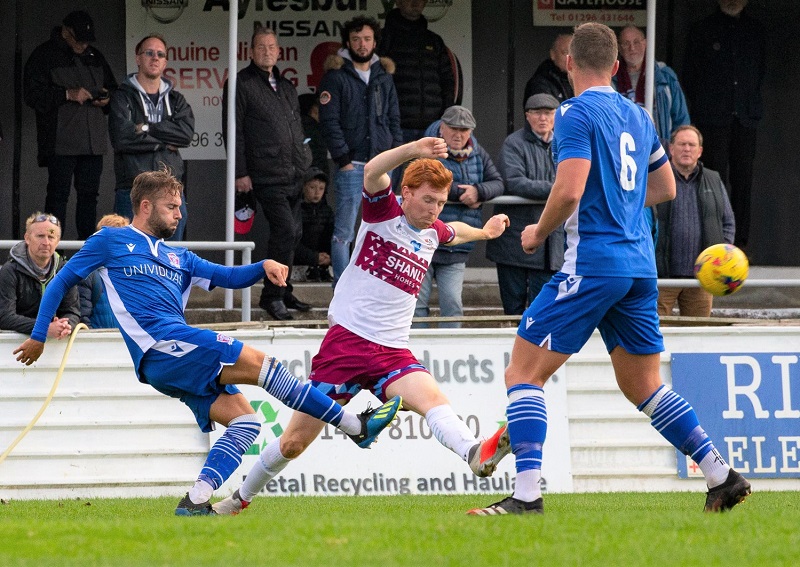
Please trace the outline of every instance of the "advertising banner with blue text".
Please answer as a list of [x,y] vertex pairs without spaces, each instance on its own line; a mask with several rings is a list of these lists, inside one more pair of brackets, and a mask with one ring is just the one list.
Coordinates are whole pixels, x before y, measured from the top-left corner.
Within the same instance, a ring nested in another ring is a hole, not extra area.
[[[750,478],[800,478],[800,365],[797,353],[728,353],[672,354],[672,377],[674,389],[693,405],[701,424],[730,465]],[[678,472],[682,478],[702,476],[697,466],[687,457],[678,455]]]

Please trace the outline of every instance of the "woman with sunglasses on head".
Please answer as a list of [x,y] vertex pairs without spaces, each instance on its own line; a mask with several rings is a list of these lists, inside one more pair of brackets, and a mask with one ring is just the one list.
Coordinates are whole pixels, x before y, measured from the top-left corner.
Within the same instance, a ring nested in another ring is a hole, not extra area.
[[[8,330],[30,335],[33,329],[44,290],[66,261],[56,250],[61,238],[61,223],[55,216],[36,212],[27,219],[24,240],[11,249],[9,260],[0,269],[0,330]],[[60,339],[69,336],[74,326],[78,324],[80,317],[80,304],[77,288],[72,287],[63,298],[48,329],[47,337]]]

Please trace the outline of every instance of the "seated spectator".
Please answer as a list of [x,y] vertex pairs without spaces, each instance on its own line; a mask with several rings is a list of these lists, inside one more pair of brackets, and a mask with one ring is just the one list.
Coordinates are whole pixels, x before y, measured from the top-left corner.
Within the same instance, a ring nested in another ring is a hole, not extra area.
[[[509,218],[511,224],[499,238],[487,242],[486,257],[496,263],[501,300],[505,315],[522,315],[541,289],[562,266],[564,261],[564,231],[560,228],[551,233],[544,245],[531,254],[524,253],[521,244],[521,233],[528,225],[537,223],[544,209],[544,205],[496,205],[494,213],[505,213]],[[551,147],[555,115],[559,102],[553,95],[543,93],[530,96],[526,102],[524,127],[508,136],[502,145],[498,166],[505,182],[505,195],[514,196],[544,201],[549,197],[555,177],[555,168]]]
[[[699,160],[703,150],[703,137],[698,129],[690,125],[679,126],[673,133],[670,146],[672,168],[676,184],[676,199],[657,205],[658,229],[656,247],[656,263],[659,278],[694,279],[694,263],[699,254],[708,246],[721,243],[733,243],[736,231],[734,215],[725,187],[718,172],[705,168]],[[681,316],[710,317],[713,297],[701,287],[688,287],[682,288],[660,288],[658,298],[658,312],[660,316],[671,315],[676,301]]]
[[[440,160],[446,168],[453,173],[453,180],[446,204],[438,217],[445,223],[459,221],[476,228],[483,227],[481,206],[482,202],[501,195],[504,187],[502,178],[489,155],[472,134],[476,124],[470,109],[456,105],[447,109],[440,120],[432,123],[424,135],[444,138],[448,148],[448,158]],[[416,317],[426,317],[430,315],[429,302],[434,278],[437,284],[441,317],[455,317],[463,315],[462,290],[467,257],[474,246],[474,242],[452,246],[439,246],[434,254],[429,268],[420,288],[415,311]],[[461,328],[461,322],[439,323],[439,328]],[[423,323],[416,327],[425,327]]]
[[[42,296],[46,287],[65,263],[64,258],[55,251],[61,239],[60,222],[55,216],[36,212],[27,219],[24,241],[17,244],[11,249],[9,260],[0,268],[0,330],[8,330],[30,335],[32,331],[37,317]],[[79,322],[80,316],[80,305],[77,288],[73,287],[67,292],[56,311],[56,315],[49,326],[47,336],[51,338],[61,339],[67,337]]]
[[330,264],[331,238],[333,233],[334,219],[333,210],[328,204],[325,198],[328,180],[328,176],[318,168],[311,167],[305,176],[301,206],[302,220],[302,236],[295,251],[295,264],[309,266],[305,276],[308,281],[332,282],[332,275],[329,271]]
[[[118,328],[118,324],[110,305],[105,289],[98,271],[94,271],[78,284],[78,288],[80,299],[81,322],[85,324],[91,329]],[[104,227],[123,227],[130,224],[130,219],[116,214],[107,214],[102,217],[96,226],[98,231]]]

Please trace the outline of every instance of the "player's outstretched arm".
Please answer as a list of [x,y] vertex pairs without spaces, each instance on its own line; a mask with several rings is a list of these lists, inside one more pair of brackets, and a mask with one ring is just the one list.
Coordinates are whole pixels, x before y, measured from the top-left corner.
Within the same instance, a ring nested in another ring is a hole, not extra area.
[[420,158],[445,159],[447,155],[447,146],[443,139],[429,137],[420,139],[386,151],[379,154],[367,163],[364,169],[364,186],[367,193],[374,194],[385,189],[391,183],[388,172],[408,161]]
[[43,352],[45,343],[29,338],[21,344],[18,348],[12,352],[17,355],[16,360],[28,366],[37,360]]
[[676,194],[676,185],[670,162],[667,161],[654,171],[648,174],[647,190],[646,194],[645,207],[653,206],[665,201],[669,201],[675,198]]
[[285,265],[273,260],[268,259],[263,262],[264,271],[269,280],[274,284],[285,288],[288,277],[288,266]]
[[444,245],[451,246],[479,240],[490,240],[499,237],[510,224],[509,218],[504,214],[498,214],[491,217],[484,226],[483,228],[479,229],[459,221],[454,221],[447,224],[453,228],[455,232],[455,238]]

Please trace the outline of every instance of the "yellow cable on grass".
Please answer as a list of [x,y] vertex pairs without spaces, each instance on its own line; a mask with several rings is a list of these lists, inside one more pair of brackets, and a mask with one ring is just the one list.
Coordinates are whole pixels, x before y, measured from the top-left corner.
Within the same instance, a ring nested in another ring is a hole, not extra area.
[[85,324],[79,323],[73,330],[69,339],[59,368],[54,382],[47,397],[39,410],[32,420],[9,446],[0,456],[0,462],[1,464],[16,446],[34,426],[49,405],[54,395],[61,380],[72,345],[79,331],[88,328]]

